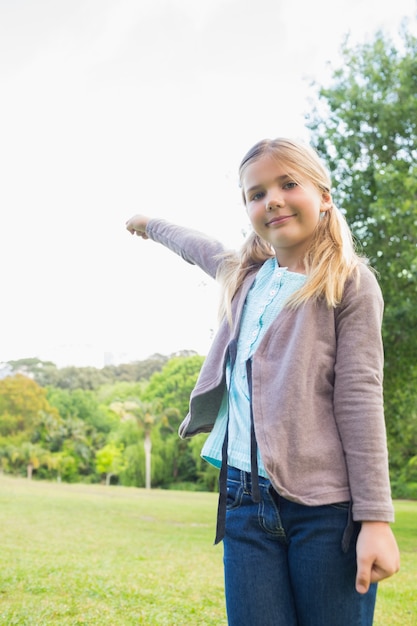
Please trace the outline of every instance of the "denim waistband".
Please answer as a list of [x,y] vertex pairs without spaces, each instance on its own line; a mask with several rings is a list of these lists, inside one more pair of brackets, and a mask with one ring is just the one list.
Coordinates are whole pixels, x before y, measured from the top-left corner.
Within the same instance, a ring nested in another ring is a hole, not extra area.
[[[251,491],[252,485],[252,477],[251,473],[245,471],[232,466],[227,466],[227,479],[235,481],[241,483],[247,491]],[[264,487],[268,488],[271,483],[269,479],[265,477],[258,475],[257,478],[257,482],[260,487]]]

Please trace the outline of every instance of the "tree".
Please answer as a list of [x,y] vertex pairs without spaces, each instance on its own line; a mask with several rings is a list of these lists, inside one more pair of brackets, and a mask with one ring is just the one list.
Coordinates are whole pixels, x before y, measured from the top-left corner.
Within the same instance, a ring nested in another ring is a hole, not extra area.
[[152,401],[159,400],[165,413],[170,409],[175,409],[177,413],[169,417],[169,424],[172,429],[174,439],[172,445],[177,452],[169,456],[173,462],[172,470],[172,478],[181,482],[197,482],[200,475],[192,451],[190,440],[183,440],[178,437],[177,433],[179,425],[188,413],[190,395],[195,385],[204,360],[204,356],[198,355],[172,357],[164,366],[160,372],[156,373],[151,377],[142,397],[146,401]]
[[47,468],[49,473],[56,477],[57,481],[60,483],[63,477],[70,482],[72,477],[77,474],[76,461],[72,456],[63,451],[58,452],[53,452],[45,456],[44,463]]
[[46,396],[46,390],[42,389],[36,382],[25,376],[18,374],[18,375],[0,380],[0,439],[5,438],[9,443],[13,442],[17,444],[37,438],[36,433],[38,427],[41,422],[47,420],[53,428],[58,424],[59,415],[55,408],[50,405]]
[[135,419],[140,427],[144,435],[145,469],[145,485],[146,489],[151,489],[151,467],[152,445],[151,433],[153,428],[162,418],[160,411],[160,407],[157,402],[149,403],[145,403],[138,399],[132,399],[124,402],[114,403],[110,407],[120,416],[122,420],[131,419]]
[[176,408],[182,418],[187,415],[190,395],[196,381],[205,357],[198,355],[184,357],[173,357],[166,363],[160,372],[154,373],[151,377],[147,386],[142,395],[143,400],[152,402],[156,400],[160,401],[163,408]]
[[91,390],[76,389],[72,390],[55,388],[48,388],[47,393],[47,397],[51,405],[55,406],[64,420],[71,418],[76,418],[82,420],[91,431],[94,430],[98,433],[106,434],[110,432],[113,426],[117,425],[114,414],[109,411],[107,407],[101,406],[98,402],[95,394]]
[[96,468],[99,473],[106,475],[106,485],[110,485],[111,477],[114,476],[118,476],[123,469],[124,465],[123,460],[123,450],[121,446],[117,446],[111,442],[96,452]]
[[33,379],[40,385],[44,387],[56,387],[64,389],[74,389],[94,390],[104,385],[122,381],[133,382],[148,380],[153,373],[160,370],[169,357],[155,354],[145,360],[136,362],[117,365],[108,365],[100,369],[92,367],[78,367],[74,366],[59,368],[51,361],[43,361],[37,358],[26,358],[7,362],[13,374],[19,373]]
[[95,395],[99,403],[108,406],[112,403],[126,400],[132,397],[140,397],[147,383],[145,382],[138,382],[118,381],[118,382],[105,384],[97,390]]
[[33,475],[33,471],[38,469],[43,462],[47,453],[43,448],[35,444],[29,442],[25,442],[20,446],[19,454],[22,460],[26,467],[26,475],[29,480],[31,480]]
[[391,459],[397,469],[404,465],[417,445],[416,405],[417,401],[417,332],[417,164],[417,39],[408,32],[406,23],[400,34],[400,44],[396,47],[391,40],[381,32],[377,33],[373,42],[350,48],[347,40],[342,49],[342,66],[334,71],[330,86],[319,88],[317,103],[309,123],[313,142],[330,167],[335,185],[334,199],[344,212],[362,250],[376,270],[385,301],[383,332],[385,351],[385,400]]

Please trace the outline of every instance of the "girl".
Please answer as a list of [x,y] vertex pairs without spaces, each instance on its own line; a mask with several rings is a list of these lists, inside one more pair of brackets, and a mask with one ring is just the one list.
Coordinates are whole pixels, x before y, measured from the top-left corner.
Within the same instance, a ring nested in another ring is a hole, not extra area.
[[262,140],[246,154],[239,169],[244,203],[253,229],[239,254],[225,250],[221,244],[199,233],[138,214],[126,222],[129,232],[161,243],[222,282],[224,293],[221,306],[222,321],[190,399],[190,411],[180,428],[182,438],[210,431],[201,455],[221,469],[216,543],[223,539],[227,614],[230,626],[365,626],[372,625],[377,583],[399,569],[399,552],[389,524],[394,519],[390,491],[382,390],[383,350],[381,338],[382,297],[374,274],[356,254],[346,220],[332,202],[329,174],[312,148],[288,139]]

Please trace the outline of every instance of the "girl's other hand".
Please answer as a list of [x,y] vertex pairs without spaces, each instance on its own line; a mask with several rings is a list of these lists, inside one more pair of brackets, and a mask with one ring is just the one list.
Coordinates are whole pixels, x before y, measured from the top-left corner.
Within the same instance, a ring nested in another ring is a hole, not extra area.
[[400,564],[400,558],[398,546],[389,524],[385,522],[362,522],[362,527],[357,540],[357,566],[356,589],[359,593],[367,593],[370,583],[378,582],[394,574],[399,570]]
[[137,214],[131,218],[126,222],[126,228],[132,235],[136,235],[144,239],[148,239],[146,232],[146,228],[150,218],[141,214]]

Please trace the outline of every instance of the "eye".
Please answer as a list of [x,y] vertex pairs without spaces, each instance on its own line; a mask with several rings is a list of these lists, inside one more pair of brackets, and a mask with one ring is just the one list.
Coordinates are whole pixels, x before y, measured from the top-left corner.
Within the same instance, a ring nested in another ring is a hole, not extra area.
[[253,201],[258,201],[262,199],[265,195],[265,192],[261,191],[259,191],[257,192],[251,196],[250,200]]
[[284,189],[292,189],[298,186],[296,182],[292,181],[290,181],[286,183],[285,182]]

